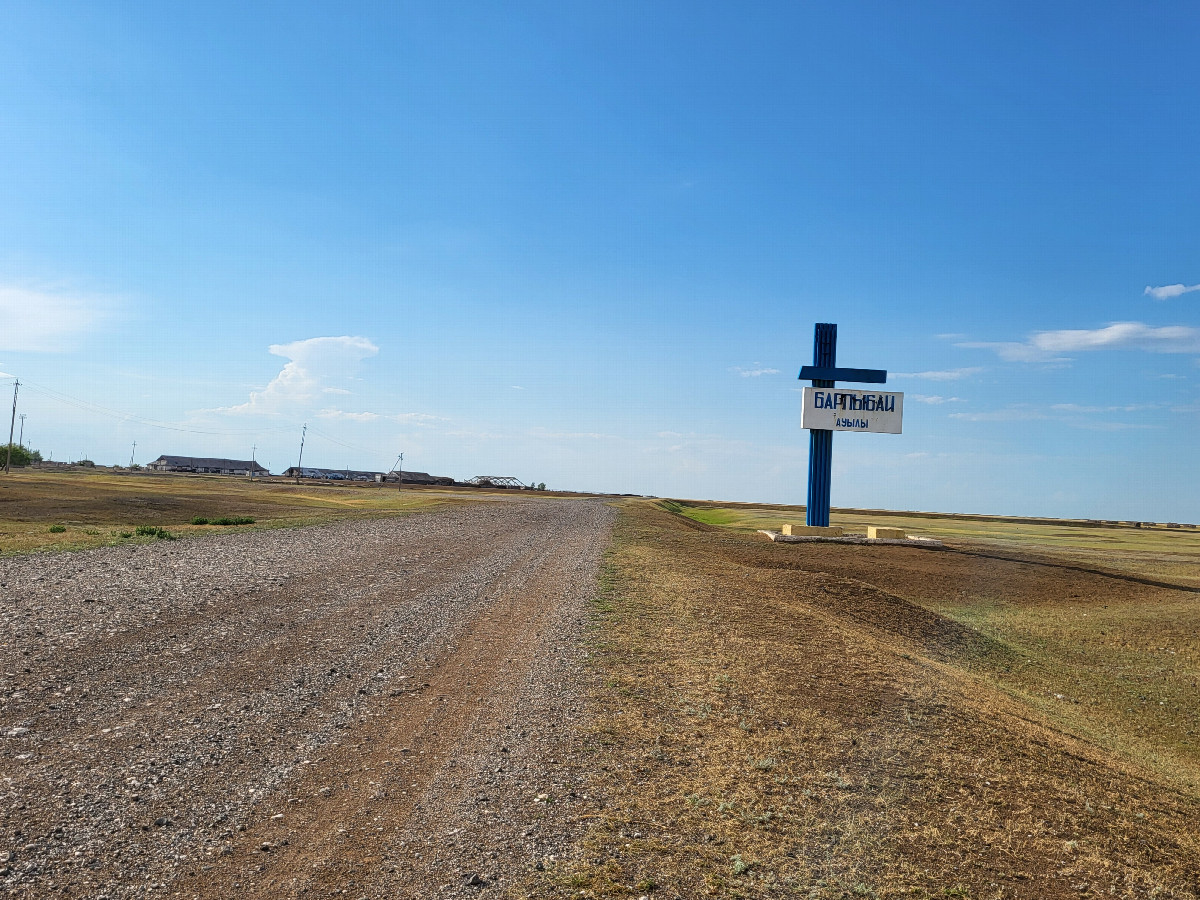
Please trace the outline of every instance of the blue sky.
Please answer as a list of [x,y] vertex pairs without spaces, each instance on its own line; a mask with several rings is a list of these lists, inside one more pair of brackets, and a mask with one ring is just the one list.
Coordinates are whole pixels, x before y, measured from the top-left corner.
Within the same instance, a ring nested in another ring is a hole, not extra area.
[[803,502],[809,437],[800,428],[799,366],[811,361],[813,323],[839,323],[839,364],[889,369],[888,389],[906,392],[904,435],[835,435],[833,505],[1198,522],[1200,482],[1194,474],[1200,419],[1200,105],[1199,10],[1194,4],[603,4],[7,4],[0,39],[0,372],[21,378],[26,442],[55,457],[124,462],[170,453],[258,458],[277,472],[295,462],[302,423],[309,423],[306,463],[381,469],[404,451],[406,467],[448,475],[504,474],[557,487],[718,499]]

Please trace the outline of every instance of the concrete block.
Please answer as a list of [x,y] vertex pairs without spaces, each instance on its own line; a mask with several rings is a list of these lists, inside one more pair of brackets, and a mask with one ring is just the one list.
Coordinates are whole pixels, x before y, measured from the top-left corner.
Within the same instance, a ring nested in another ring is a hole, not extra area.
[[826,527],[787,523],[783,525],[782,533],[786,536],[817,536],[838,537],[843,535],[843,529],[839,526],[832,526]]
[[888,527],[868,526],[867,531],[867,535],[868,539],[907,539],[907,534],[903,529]]

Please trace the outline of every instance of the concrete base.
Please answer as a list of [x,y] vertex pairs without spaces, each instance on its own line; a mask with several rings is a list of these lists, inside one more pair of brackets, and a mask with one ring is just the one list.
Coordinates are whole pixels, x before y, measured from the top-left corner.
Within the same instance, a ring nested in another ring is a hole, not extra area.
[[870,539],[862,534],[854,534],[830,536],[799,532],[792,535],[787,535],[780,532],[760,529],[759,533],[764,535],[773,542],[794,543],[819,542],[864,545],[890,545],[935,548],[940,548],[944,546],[942,542],[934,539],[921,537],[907,537],[903,539],[894,539],[882,538]]
[[836,526],[811,526],[787,523],[783,525],[782,533],[787,536],[809,536],[838,537],[843,535],[843,531],[842,527]]
[[868,539],[906,539],[909,535],[902,529],[889,527],[871,526],[867,526],[867,535]]

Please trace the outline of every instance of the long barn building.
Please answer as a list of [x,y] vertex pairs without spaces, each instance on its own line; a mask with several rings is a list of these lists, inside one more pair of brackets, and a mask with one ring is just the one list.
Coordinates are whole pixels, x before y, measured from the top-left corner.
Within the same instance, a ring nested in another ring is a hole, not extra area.
[[207,458],[167,455],[163,455],[146,465],[147,470],[165,472],[181,472],[203,474],[242,475],[269,475],[269,471],[255,461],[251,461],[216,458]]

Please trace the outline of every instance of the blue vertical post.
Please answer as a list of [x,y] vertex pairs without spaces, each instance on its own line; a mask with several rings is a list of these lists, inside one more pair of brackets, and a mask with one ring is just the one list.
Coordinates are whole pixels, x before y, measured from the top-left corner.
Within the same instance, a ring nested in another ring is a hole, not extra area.
[[[806,525],[827,527],[829,522],[831,499],[832,431],[812,429],[810,433],[809,477],[806,517]],[[836,365],[836,351],[837,325],[830,323],[819,323],[815,325],[813,364],[817,367],[833,369]],[[834,388],[834,381],[814,380],[813,387]]]

